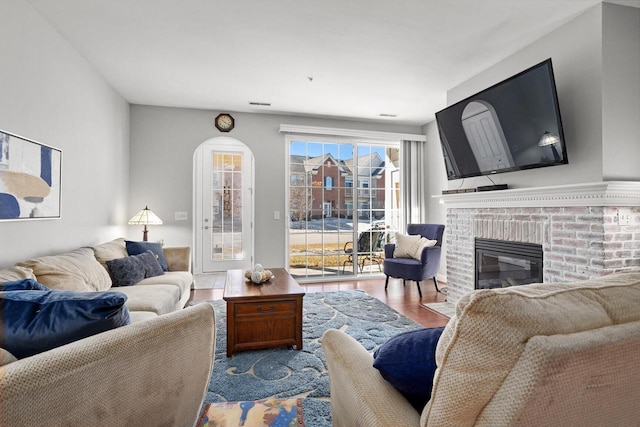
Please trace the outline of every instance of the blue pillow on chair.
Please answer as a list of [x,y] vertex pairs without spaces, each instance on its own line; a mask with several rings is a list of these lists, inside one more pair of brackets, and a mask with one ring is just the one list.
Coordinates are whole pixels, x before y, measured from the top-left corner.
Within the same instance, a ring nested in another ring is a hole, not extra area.
[[373,355],[374,359],[373,366],[380,371],[382,377],[392,385],[420,412],[430,399],[436,365],[435,360],[435,352],[438,341],[445,327],[438,328],[428,328],[405,332],[395,336],[378,348]]
[[30,290],[48,291],[52,290],[46,286],[41,284],[37,282],[34,279],[31,278],[27,279],[23,279],[4,283],[0,283],[0,291],[7,291]]
[[130,255],[138,255],[145,252],[149,250],[155,254],[160,265],[163,271],[168,271],[168,265],[165,257],[164,252],[160,243],[140,241],[125,241],[127,253]]
[[4,332],[0,337],[0,347],[6,349],[18,359],[31,356],[93,335],[131,323],[130,314],[125,304],[127,297],[123,293],[110,291],[106,292],[40,291],[21,290],[0,293],[0,330]]

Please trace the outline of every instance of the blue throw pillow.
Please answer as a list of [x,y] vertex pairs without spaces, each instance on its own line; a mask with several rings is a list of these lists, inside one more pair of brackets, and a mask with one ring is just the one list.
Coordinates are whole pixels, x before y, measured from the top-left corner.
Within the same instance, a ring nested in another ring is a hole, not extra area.
[[139,241],[125,241],[127,252],[130,255],[137,255],[145,252],[148,250],[152,251],[157,257],[158,262],[162,268],[163,271],[168,271],[168,265],[162,247],[159,243]]
[[435,352],[438,341],[445,327],[429,328],[405,332],[395,336],[375,350],[373,366],[380,371],[382,377],[392,385],[420,412],[430,399],[434,373],[436,369]]
[[106,263],[112,282],[112,286],[116,287],[133,285],[138,282],[147,277],[154,277],[165,273],[160,266],[154,254],[150,251],[146,251],[138,255],[134,255],[107,261]]
[[0,291],[7,291],[30,290],[48,291],[52,290],[46,286],[41,284],[37,282],[34,279],[31,278],[27,279],[23,279],[15,281],[0,283]]
[[148,250],[138,255],[134,255],[134,257],[137,257],[139,263],[143,266],[145,273],[145,278],[159,276],[164,274],[164,271],[159,262],[157,257],[152,251]]
[[0,337],[0,347],[5,348],[18,359],[34,355],[80,339],[131,323],[130,314],[124,302],[128,299],[124,293],[110,291],[106,292],[44,291],[9,291],[0,293],[0,330],[4,332]]
[[131,286],[145,278],[145,271],[143,266],[138,262],[136,257],[130,256],[106,261],[107,268],[112,281],[112,287]]

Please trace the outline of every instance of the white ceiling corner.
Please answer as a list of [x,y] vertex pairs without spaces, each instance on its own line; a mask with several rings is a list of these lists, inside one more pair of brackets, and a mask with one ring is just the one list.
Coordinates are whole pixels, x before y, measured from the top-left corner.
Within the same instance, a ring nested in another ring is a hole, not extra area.
[[[445,107],[446,91],[505,58],[597,4],[600,0],[407,0],[401,2],[377,0],[269,0],[244,0],[225,2],[218,0],[26,0],[82,54],[127,101],[137,104],[248,112],[262,112],[339,118],[413,125],[422,125],[432,120],[435,112]],[[640,0],[621,0],[614,3],[640,6]],[[249,106],[250,101],[271,103],[271,107]],[[382,118],[379,114],[393,114],[397,117]]]

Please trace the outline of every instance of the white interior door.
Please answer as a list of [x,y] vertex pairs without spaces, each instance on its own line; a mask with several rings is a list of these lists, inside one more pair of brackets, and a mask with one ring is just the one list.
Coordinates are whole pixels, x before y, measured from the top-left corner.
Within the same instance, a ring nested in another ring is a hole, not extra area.
[[196,272],[200,271],[204,273],[224,271],[231,269],[248,269],[253,263],[253,157],[251,150],[239,141],[224,137],[212,139],[199,148],[200,157],[199,190],[197,194],[199,201],[196,208],[196,238],[200,261],[200,268],[196,268]]

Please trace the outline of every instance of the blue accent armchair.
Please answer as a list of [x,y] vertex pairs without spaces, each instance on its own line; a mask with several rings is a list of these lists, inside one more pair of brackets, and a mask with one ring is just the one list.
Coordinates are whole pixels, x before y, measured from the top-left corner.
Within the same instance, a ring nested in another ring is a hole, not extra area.
[[385,245],[385,257],[383,265],[384,274],[386,275],[385,290],[388,288],[389,277],[399,278],[403,279],[403,285],[409,280],[416,281],[420,298],[422,295],[420,285],[420,281],[430,278],[433,278],[435,286],[437,292],[445,293],[439,289],[436,277],[440,266],[442,240],[445,226],[440,224],[409,224],[407,227],[407,234],[412,235],[419,235],[430,240],[437,240],[438,243],[432,247],[424,247],[420,260],[409,258],[393,258],[393,254],[395,249],[395,244],[389,244]]

